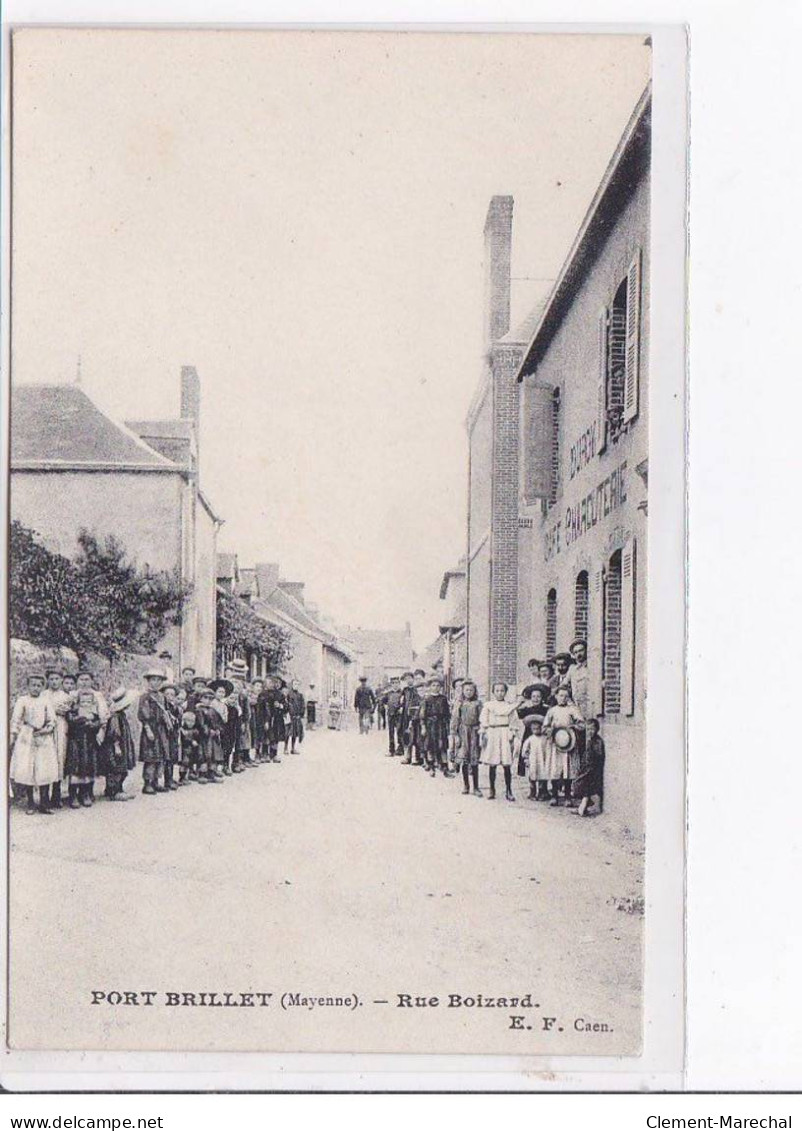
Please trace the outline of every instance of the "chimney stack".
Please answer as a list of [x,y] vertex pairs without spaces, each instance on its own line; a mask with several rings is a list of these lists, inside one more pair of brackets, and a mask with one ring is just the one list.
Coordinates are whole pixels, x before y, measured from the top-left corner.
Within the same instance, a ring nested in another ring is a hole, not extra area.
[[513,196],[494,196],[490,201],[484,229],[485,320],[485,344],[487,348],[509,331],[510,323],[511,257],[513,205]]
[[278,586],[280,569],[278,563],[255,563],[255,569],[259,591],[259,596],[266,601]]
[[181,381],[180,412],[181,418],[193,421],[197,438],[199,432],[200,416],[200,382],[195,366],[186,365],[181,367]]

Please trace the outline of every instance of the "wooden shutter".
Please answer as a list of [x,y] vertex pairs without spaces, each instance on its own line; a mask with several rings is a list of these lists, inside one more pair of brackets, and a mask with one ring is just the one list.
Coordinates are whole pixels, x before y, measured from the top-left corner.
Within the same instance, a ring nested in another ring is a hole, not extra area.
[[609,314],[608,309],[604,307],[599,316],[599,360],[598,383],[598,449],[599,455],[606,450],[607,442],[607,407],[608,349],[608,336]]
[[621,714],[632,716],[635,712],[635,687],[636,637],[636,599],[637,595],[636,580],[636,544],[634,540],[622,550],[622,605],[621,638]]
[[554,402],[552,386],[537,382],[533,376],[527,376],[524,381],[524,500],[527,505],[542,499],[551,500],[553,493],[553,468]]
[[627,314],[623,420],[625,423],[635,418],[638,413],[639,389],[640,307],[641,277],[641,254],[639,250],[627,271]]
[[589,700],[591,713],[595,715],[603,711],[604,606],[605,596],[605,589],[603,567],[591,572],[588,617],[588,640]]

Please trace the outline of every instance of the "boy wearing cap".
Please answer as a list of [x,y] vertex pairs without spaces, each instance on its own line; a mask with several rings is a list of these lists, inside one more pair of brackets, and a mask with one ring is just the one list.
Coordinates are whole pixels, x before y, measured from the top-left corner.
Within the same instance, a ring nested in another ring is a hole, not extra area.
[[180,739],[179,735],[182,711],[177,699],[178,688],[172,684],[166,684],[161,689],[170,723],[167,756],[163,765],[165,790],[174,791],[178,789],[178,783],[176,779],[176,768],[180,762]]
[[172,723],[161,688],[166,683],[164,673],[159,670],[151,669],[144,674],[146,689],[140,696],[138,704],[137,717],[141,725],[139,759],[143,764],[143,794],[152,795],[165,790],[159,783],[160,773],[169,756],[169,746]]
[[389,745],[388,750],[388,756],[395,756],[397,745],[399,754],[403,754],[403,741],[400,730],[402,694],[399,680],[397,676],[392,676],[390,682],[390,686],[386,693],[386,716]]
[[304,717],[306,706],[305,698],[299,689],[296,680],[291,680],[286,695],[289,717],[290,752],[295,755],[301,752],[295,747],[303,742],[304,732]]
[[359,717],[359,731],[360,735],[368,734],[372,726],[374,712],[376,705],[375,694],[368,684],[366,676],[360,676],[359,685],[355,692],[354,699],[354,707]]
[[447,765],[449,727],[451,713],[448,700],[443,691],[443,681],[437,676],[429,681],[429,693],[424,700],[421,709],[421,733],[424,740],[428,768],[430,775],[434,778],[439,767],[447,778],[453,776]]
[[403,676],[404,684],[401,694],[400,725],[400,740],[401,749],[405,754],[403,760],[404,764],[412,764],[412,752],[414,747],[415,754],[414,764],[419,765],[423,764],[420,753],[419,714],[422,703],[421,695],[415,684],[415,678],[412,672],[408,672]]
[[250,764],[250,703],[245,684],[248,674],[248,665],[243,661],[234,659],[226,669],[226,677],[233,684],[232,705],[235,697],[233,728],[234,732],[234,744],[232,760],[232,771],[236,773],[242,772],[246,766]]

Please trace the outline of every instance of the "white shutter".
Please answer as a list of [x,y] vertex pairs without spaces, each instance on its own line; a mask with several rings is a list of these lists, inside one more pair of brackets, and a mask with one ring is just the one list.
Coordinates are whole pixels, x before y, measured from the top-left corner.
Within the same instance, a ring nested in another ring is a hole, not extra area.
[[599,455],[605,451],[607,444],[607,388],[608,366],[608,335],[609,313],[605,307],[601,312],[599,318],[599,359],[598,382],[598,449]]
[[551,500],[553,496],[553,479],[552,460],[554,425],[554,409],[553,386],[537,382],[531,374],[524,381],[524,500],[527,505],[541,499]]
[[621,714],[632,716],[635,712],[636,615],[636,545],[634,540],[622,550],[622,610],[621,633]]
[[600,567],[591,574],[590,583],[588,619],[588,649],[589,701],[591,713],[595,715],[603,711],[603,663],[604,603],[605,589],[603,568]]
[[641,275],[641,254],[639,250],[627,271],[627,314],[623,421],[625,423],[635,418],[638,413],[639,387],[640,309]]

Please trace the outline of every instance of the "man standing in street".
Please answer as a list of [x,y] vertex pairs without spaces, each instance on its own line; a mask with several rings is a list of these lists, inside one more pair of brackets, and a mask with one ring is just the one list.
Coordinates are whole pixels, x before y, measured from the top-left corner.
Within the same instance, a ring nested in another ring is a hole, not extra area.
[[362,676],[359,680],[359,684],[354,697],[354,707],[359,716],[359,733],[365,736],[371,729],[376,703],[375,694],[367,683],[367,676]]
[[572,700],[586,720],[591,716],[589,697],[589,675],[587,661],[587,646],[585,641],[577,639],[571,644],[569,648],[573,663],[567,674],[567,682]]
[[290,753],[295,754],[301,753],[296,747],[302,743],[304,735],[304,715],[306,707],[305,699],[298,687],[297,680],[291,680],[289,689],[286,694],[290,722],[289,729]]
[[412,755],[413,747],[415,752],[414,765],[422,765],[421,752],[419,715],[422,703],[422,699],[413,674],[407,672],[404,677],[404,687],[402,692],[401,715],[401,722],[400,727],[405,755],[403,760],[405,764],[412,764],[413,760]]
[[[385,696],[387,726],[389,742],[389,756],[394,756],[397,752],[403,755],[403,741],[401,735],[401,719],[402,697],[398,676],[393,676]],[[398,751],[395,749],[398,741]]]

